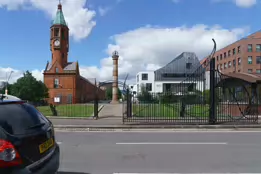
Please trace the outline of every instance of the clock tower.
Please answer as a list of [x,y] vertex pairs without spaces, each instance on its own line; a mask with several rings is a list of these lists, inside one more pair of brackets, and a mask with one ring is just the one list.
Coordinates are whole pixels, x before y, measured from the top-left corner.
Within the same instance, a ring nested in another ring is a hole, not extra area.
[[51,28],[50,41],[50,49],[52,53],[52,65],[57,64],[59,65],[62,70],[68,63],[69,42],[69,29],[65,20],[62,9],[62,6],[59,2],[58,7],[58,8],[55,19],[53,20]]

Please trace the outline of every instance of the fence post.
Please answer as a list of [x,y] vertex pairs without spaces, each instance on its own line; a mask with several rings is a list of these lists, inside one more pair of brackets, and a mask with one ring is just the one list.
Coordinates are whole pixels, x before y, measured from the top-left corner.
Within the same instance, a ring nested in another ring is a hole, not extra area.
[[130,97],[129,92],[130,94],[129,88],[127,88],[126,91],[126,100],[127,104],[126,102],[127,106],[127,118],[130,117],[130,103],[129,105],[130,101],[129,99]]
[[98,87],[96,87],[95,92],[94,105],[94,118],[98,119]]
[[215,60],[216,59],[212,58],[210,60],[210,104],[209,109],[210,107],[209,112],[209,124],[215,124],[216,122],[216,103],[215,86],[216,82],[215,81],[216,77],[215,79]]

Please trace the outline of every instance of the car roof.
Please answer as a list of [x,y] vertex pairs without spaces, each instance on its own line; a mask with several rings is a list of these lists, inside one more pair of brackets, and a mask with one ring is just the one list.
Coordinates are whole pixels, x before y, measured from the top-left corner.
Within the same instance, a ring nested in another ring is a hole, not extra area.
[[9,103],[12,102],[10,103],[14,102],[23,101],[21,99],[15,96],[2,94],[2,96],[0,93],[0,98],[3,96],[5,97],[1,100],[2,99],[0,99],[0,103]]

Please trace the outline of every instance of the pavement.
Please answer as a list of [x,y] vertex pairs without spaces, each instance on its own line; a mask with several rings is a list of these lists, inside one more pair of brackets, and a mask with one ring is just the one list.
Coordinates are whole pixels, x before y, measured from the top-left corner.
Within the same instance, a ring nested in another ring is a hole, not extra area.
[[56,131],[56,139],[59,143],[61,148],[61,159],[60,174],[112,174],[121,173],[130,174],[169,173],[257,173],[261,173],[261,131],[212,131],[208,132],[204,131],[200,132],[185,131],[181,132],[93,132],[78,132]]
[[230,128],[234,129],[243,128],[256,128],[260,129],[261,128],[261,124],[230,124],[208,125],[195,125],[173,124],[133,124],[127,123],[129,124],[123,124],[121,116],[116,116],[112,117],[108,117],[96,120],[94,119],[70,119],[50,118],[50,119],[54,125],[55,128],[64,129],[83,129],[87,130],[94,129],[148,129],[152,128],[165,129],[171,128],[175,129],[180,128],[196,128],[203,129],[201,128],[210,129],[215,129]]

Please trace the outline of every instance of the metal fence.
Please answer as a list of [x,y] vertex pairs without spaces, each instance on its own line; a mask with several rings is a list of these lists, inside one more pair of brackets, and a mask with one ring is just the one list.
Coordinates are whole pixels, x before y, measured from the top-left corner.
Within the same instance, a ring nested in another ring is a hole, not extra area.
[[[257,91],[257,84],[244,81],[235,78],[231,78],[227,75],[221,73],[215,69],[215,59],[211,58],[215,55],[216,46],[214,43],[214,47],[206,64],[199,66],[193,74],[188,74],[186,79],[180,83],[172,86],[169,90],[161,93],[152,93],[143,88],[140,92],[135,95],[128,91],[127,98],[127,114],[123,116],[123,123],[146,124],[225,124],[254,124],[258,123],[258,116],[259,110]],[[209,76],[207,76],[206,69],[210,69]],[[238,90],[240,87],[241,91]]]

